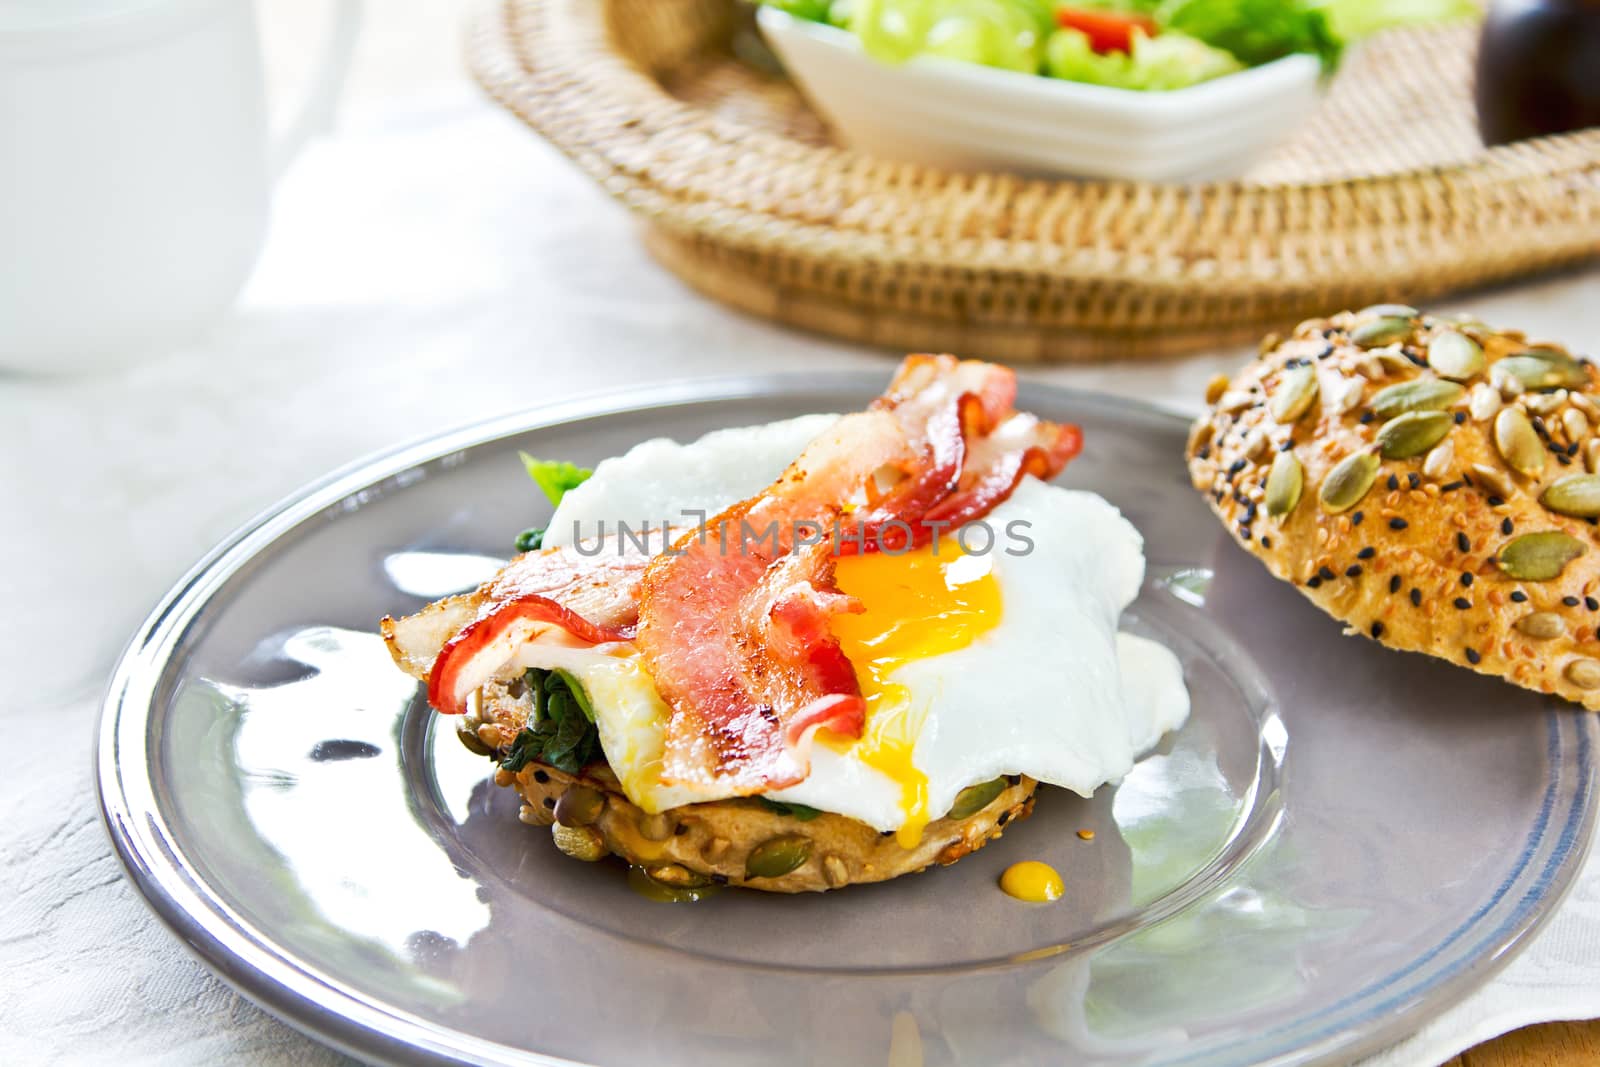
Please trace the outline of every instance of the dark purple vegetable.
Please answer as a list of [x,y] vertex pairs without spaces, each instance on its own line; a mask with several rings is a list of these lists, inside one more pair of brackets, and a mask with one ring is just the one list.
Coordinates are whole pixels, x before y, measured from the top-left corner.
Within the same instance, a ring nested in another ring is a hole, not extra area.
[[1483,29],[1477,64],[1476,99],[1480,132],[1486,145],[1496,145],[1531,137],[1600,125],[1600,0],[1497,0],[1491,8]]

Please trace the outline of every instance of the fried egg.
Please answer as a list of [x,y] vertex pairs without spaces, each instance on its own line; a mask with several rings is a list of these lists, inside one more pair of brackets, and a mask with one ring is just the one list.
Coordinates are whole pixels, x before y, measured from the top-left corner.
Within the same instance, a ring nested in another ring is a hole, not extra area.
[[[864,610],[834,618],[833,632],[856,672],[868,712],[861,738],[849,739],[818,731],[807,778],[768,797],[853,817],[913,845],[927,823],[948,813],[961,789],[1008,774],[1021,774],[1086,795],[1128,773],[1138,755],[1185,721],[1190,707],[1180,662],[1167,648],[1118,629],[1118,620],[1143,581],[1142,537],[1114,507],[1095,494],[1055,487],[1028,477],[965,538],[948,535],[922,550],[843,557],[837,561],[836,581]],[[627,527],[693,524],[696,511],[711,515],[762,490],[835,417],[822,415],[712,433],[688,445],[653,439],[598,465],[589,481],[567,493],[548,527],[546,545],[566,544]],[[725,795],[660,780],[669,711],[637,655],[619,646],[580,648],[535,643],[521,650],[519,667],[561,667],[575,673],[590,695],[605,756],[630,799],[652,813]]]

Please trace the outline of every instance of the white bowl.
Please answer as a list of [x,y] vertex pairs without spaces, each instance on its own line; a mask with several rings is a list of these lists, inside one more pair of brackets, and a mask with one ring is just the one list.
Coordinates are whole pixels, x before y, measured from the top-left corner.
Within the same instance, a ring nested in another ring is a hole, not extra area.
[[806,95],[850,146],[866,154],[962,170],[1011,170],[1039,176],[1071,176],[1159,181],[1197,181],[1235,177],[1304,122],[1319,100],[1320,64],[1314,56],[1299,54],[1180,90],[1144,92],[1071,82],[933,57],[919,57],[897,67],[868,57],[855,36],[834,26],[797,19],[768,6],[757,14],[762,33]]

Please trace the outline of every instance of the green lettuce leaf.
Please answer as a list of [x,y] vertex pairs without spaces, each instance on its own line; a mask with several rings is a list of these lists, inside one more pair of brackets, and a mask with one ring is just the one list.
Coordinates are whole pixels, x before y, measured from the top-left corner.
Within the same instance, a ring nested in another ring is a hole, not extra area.
[[1046,0],[852,0],[849,9],[849,24],[869,54],[885,62],[900,63],[920,55],[932,55],[1027,73],[1039,73],[1042,64],[1044,39],[1053,25],[1053,6]]
[[1256,66],[1297,52],[1317,55],[1327,70],[1335,68],[1342,52],[1342,42],[1331,30],[1324,12],[1309,0],[1166,0],[1155,12],[1162,29],[1180,31],[1230,53],[1246,65]]
[[1046,69],[1051,76],[1067,80],[1126,89],[1157,91],[1180,89],[1243,69],[1241,63],[1229,53],[1181,33],[1163,33],[1151,38],[1135,32],[1131,53],[1098,53],[1093,50],[1086,35],[1074,29],[1062,29],[1051,36],[1047,44]]
[[592,469],[579,467],[569,461],[556,461],[536,459],[525,452],[518,453],[530,478],[536,483],[552,505],[559,505],[565,493],[586,481],[593,473]]
[[1321,0],[1320,7],[1333,33],[1343,41],[1350,42],[1393,27],[1438,23],[1476,17],[1481,14],[1481,7],[1472,0]]

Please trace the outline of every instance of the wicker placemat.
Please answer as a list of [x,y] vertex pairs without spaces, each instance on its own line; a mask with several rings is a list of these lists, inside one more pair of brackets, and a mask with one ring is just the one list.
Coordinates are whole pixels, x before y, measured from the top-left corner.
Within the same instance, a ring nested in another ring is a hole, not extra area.
[[734,306],[783,322],[897,350],[933,349],[1018,361],[1143,358],[1240,341],[1329,309],[1393,299],[1415,300],[1600,256],[1600,129],[1485,150],[1476,136],[1471,99],[1473,25],[1383,34],[1350,56],[1312,123],[1242,182],[1195,185],[1031,180],[1004,174],[964,174],[871,158],[834,147],[824,126],[749,37],[749,8],[735,0],[496,0],[476,23],[469,50],[473,70],[485,88],[650,223],[646,238],[656,257],[695,287]]

